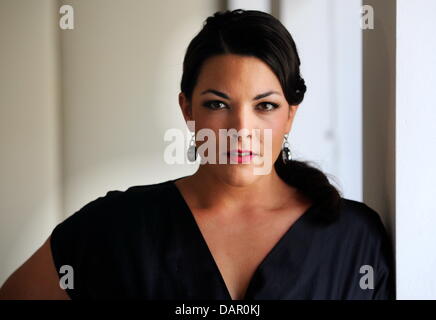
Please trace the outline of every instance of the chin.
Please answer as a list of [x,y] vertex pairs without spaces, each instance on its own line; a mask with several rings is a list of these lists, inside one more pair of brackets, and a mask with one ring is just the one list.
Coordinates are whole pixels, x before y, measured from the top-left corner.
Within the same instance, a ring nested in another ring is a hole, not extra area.
[[259,179],[261,176],[254,174],[253,166],[244,164],[245,165],[231,165],[226,168],[222,168],[219,173],[220,179],[227,184],[237,187],[241,187],[245,186],[250,185]]

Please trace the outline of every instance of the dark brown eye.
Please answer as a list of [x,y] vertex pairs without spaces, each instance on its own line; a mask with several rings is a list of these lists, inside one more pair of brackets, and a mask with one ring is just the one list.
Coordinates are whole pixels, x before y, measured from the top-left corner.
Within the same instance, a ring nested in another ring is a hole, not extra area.
[[220,101],[207,101],[203,103],[203,107],[204,106],[210,109],[217,110],[222,109],[227,106],[226,105],[226,104]]
[[271,111],[277,108],[278,108],[279,105],[271,102],[262,102],[264,103],[260,103],[259,106],[265,106],[260,108],[262,111]]

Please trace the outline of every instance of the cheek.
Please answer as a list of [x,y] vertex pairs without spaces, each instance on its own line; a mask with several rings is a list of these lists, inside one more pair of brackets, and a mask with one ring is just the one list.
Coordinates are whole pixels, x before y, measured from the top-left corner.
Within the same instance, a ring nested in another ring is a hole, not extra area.
[[221,128],[225,127],[225,119],[223,113],[214,113],[202,106],[196,105],[193,110],[193,117],[195,121],[196,128],[208,128],[217,131]]
[[[284,112],[277,113],[277,114],[266,121],[263,129],[271,129],[271,137],[272,149],[272,153],[276,153],[280,151],[284,140],[284,136],[286,128],[286,121],[288,114]],[[266,136],[262,135],[262,142],[265,143]]]
[[[196,143],[198,148],[199,147],[208,141],[211,144],[208,144],[208,148],[214,144],[217,151],[219,147],[219,129],[222,129],[224,127],[222,121],[217,121],[216,117],[211,117],[204,113],[198,112],[195,118],[195,130],[197,135],[197,139],[200,139]],[[213,141],[209,141],[209,138],[215,140]],[[208,155],[208,152],[205,153]]]

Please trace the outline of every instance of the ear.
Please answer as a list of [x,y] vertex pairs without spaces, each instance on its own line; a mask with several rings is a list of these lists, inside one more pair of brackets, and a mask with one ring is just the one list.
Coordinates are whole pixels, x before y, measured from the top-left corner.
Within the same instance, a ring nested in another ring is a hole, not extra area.
[[293,121],[294,119],[299,106],[300,105],[289,105],[288,119],[286,125],[286,132],[290,132],[292,127]]
[[178,98],[180,107],[183,114],[184,118],[186,122],[191,121],[193,121],[192,112],[192,107],[190,103],[183,92],[180,92]]

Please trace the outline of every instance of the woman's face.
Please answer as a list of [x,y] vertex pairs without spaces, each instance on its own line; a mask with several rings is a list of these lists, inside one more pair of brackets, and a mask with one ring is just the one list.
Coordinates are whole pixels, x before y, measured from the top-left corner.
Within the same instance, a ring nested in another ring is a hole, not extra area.
[[[198,141],[198,134],[201,129],[209,128],[214,132],[217,139],[215,146],[215,164],[203,164],[201,170],[209,170],[213,175],[229,184],[238,186],[250,184],[265,175],[255,173],[254,168],[267,164],[269,168],[266,172],[271,173],[275,161],[281,151],[284,135],[290,131],[293,119],[298,106],[290,106],[286,100],[279,81],[268,65],[258,58],[231,54],[212,56],[204,62],[197,80],[192,96],[192,100],[188,101],[183,93],[179,93],[179,102],[186,121],[195,121],[195,131],[197,138],[197,150],[202,150],[202,144],[208,141]],[[227,156],[227,152],[237,149],[248,150],[258,154],[258,158],[265,160],[259,165],[254,158],[245,157],[241,158],[236,155]],[[240,134],[233,141],[225,136],[219,129],[234,129]],[[226,149],[219,148],[219,144],[226,140]],[[270,140],[265,129],[270,129]],[[272,159],[265,161],[267,154]],[[227,159],[226,163],[222,163],[223,158]],[[225,155],[220,157],[223,150]]]

